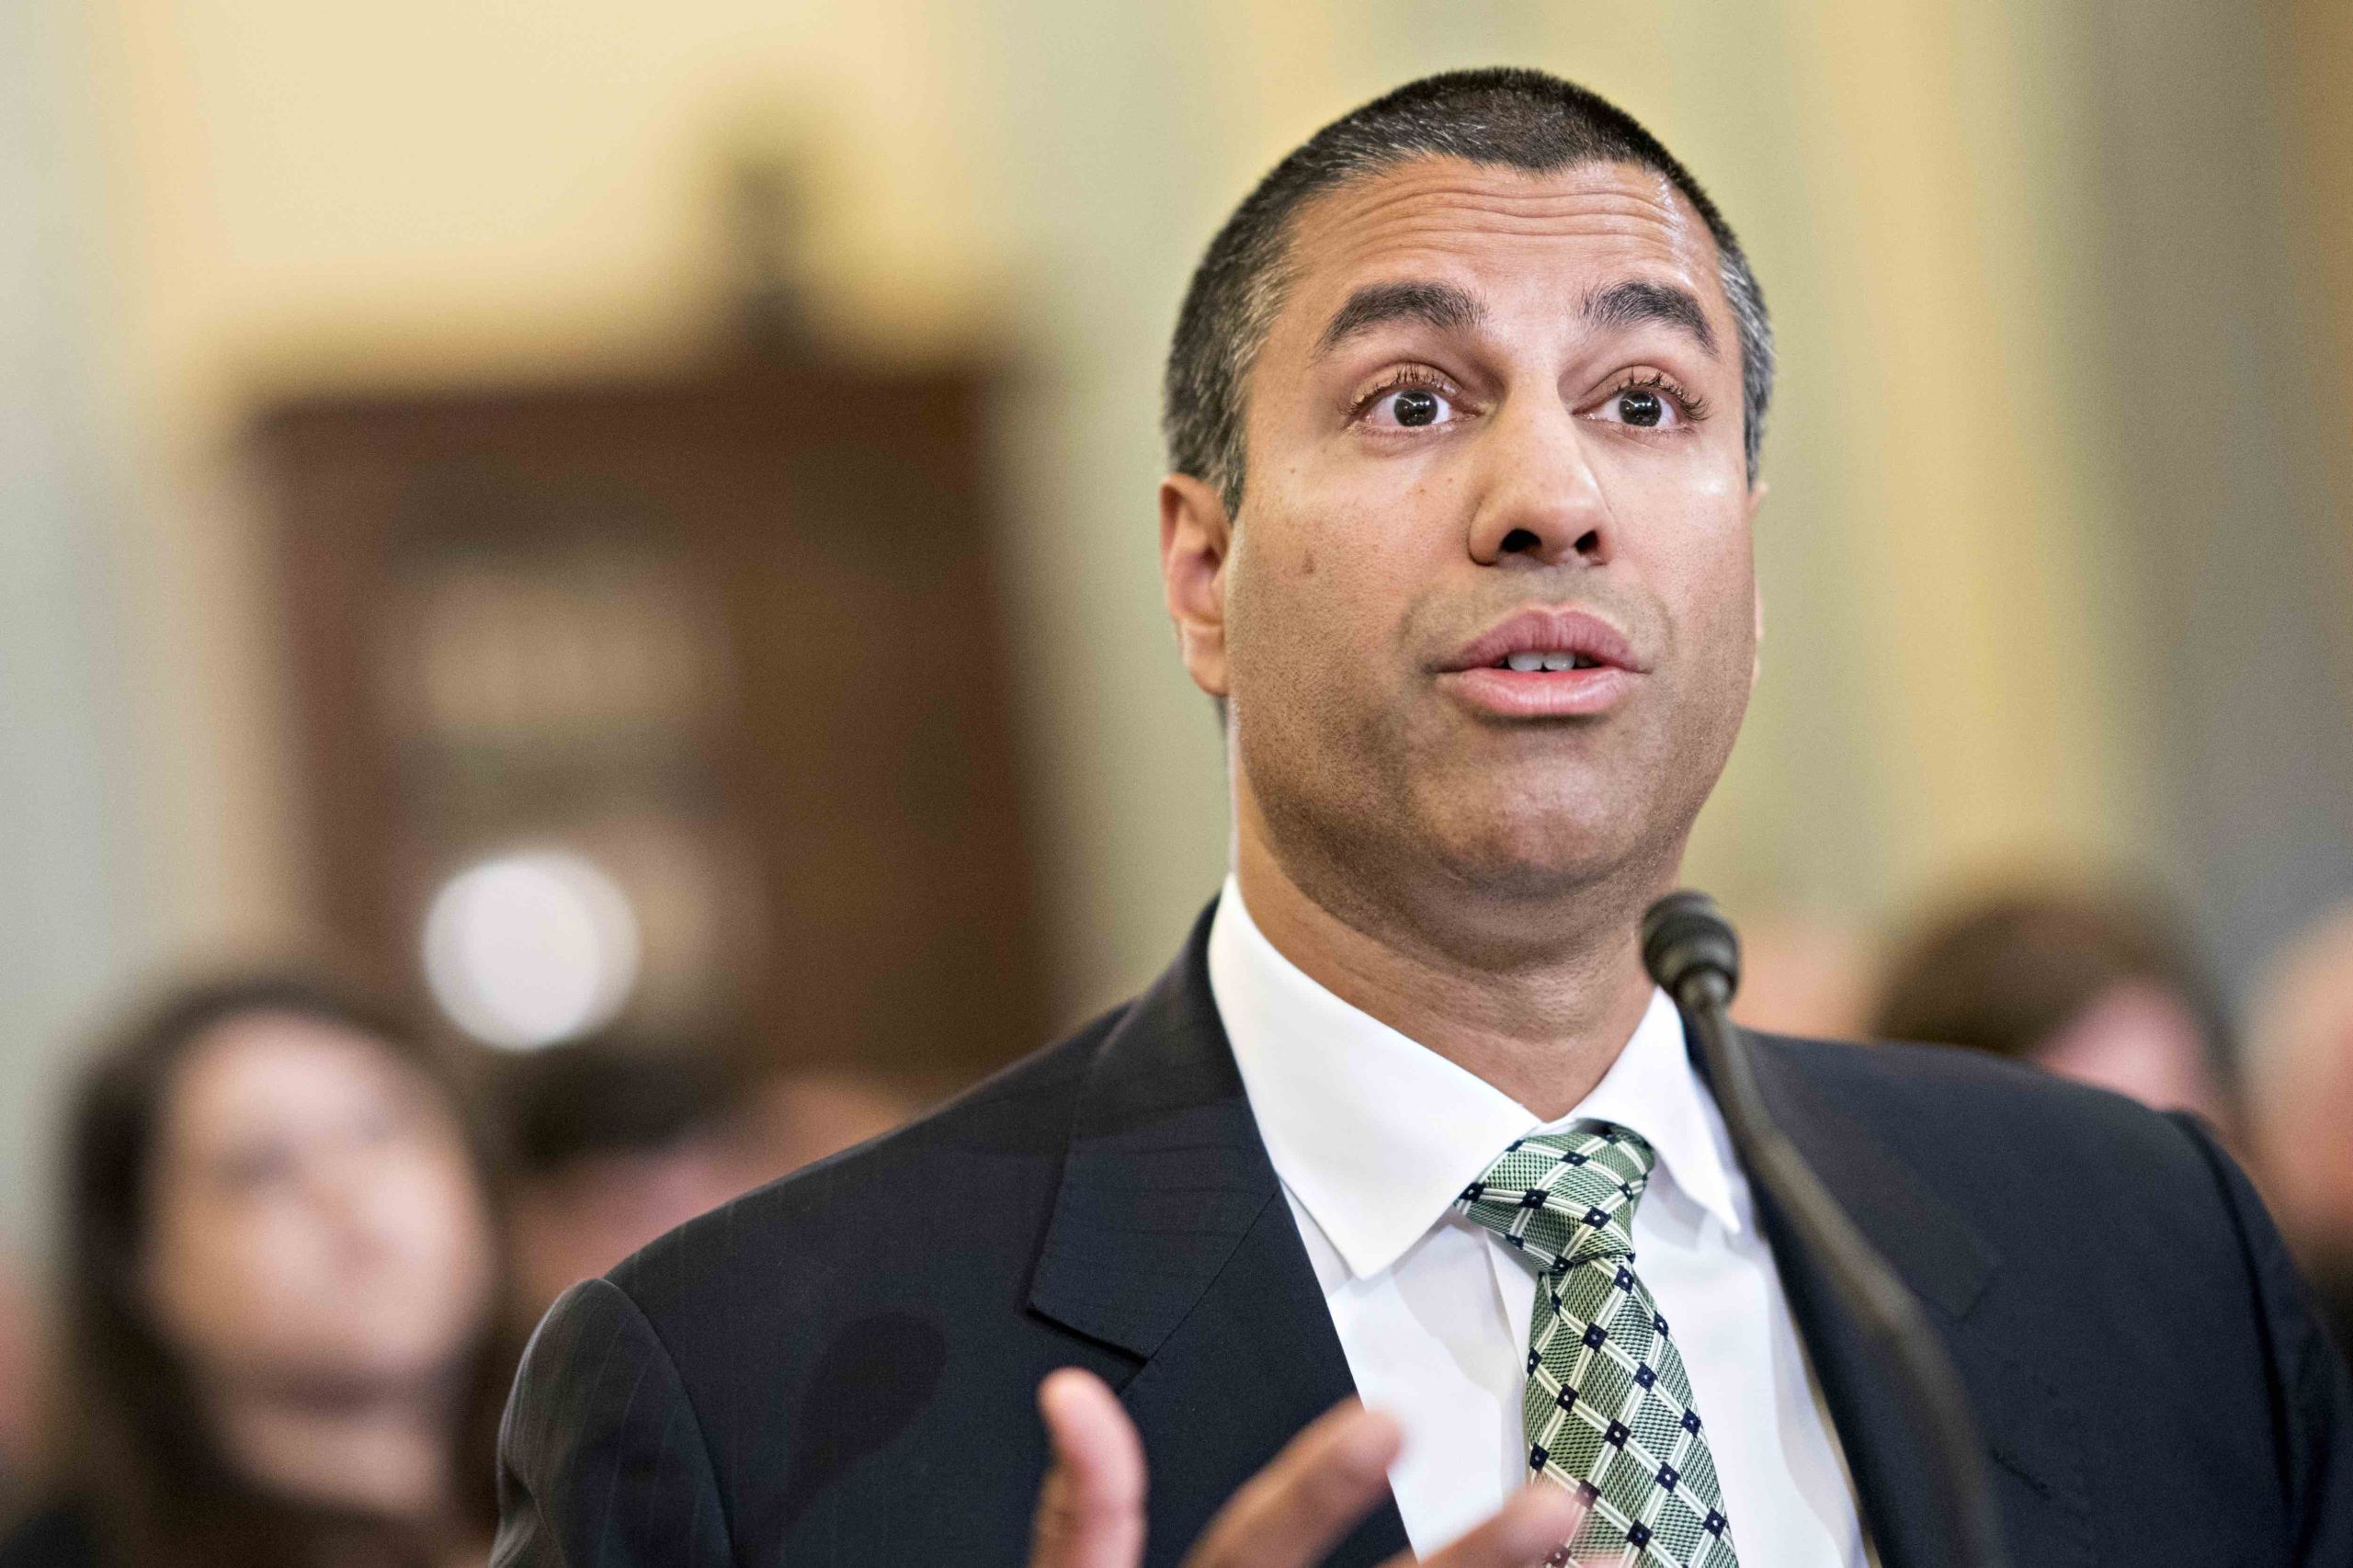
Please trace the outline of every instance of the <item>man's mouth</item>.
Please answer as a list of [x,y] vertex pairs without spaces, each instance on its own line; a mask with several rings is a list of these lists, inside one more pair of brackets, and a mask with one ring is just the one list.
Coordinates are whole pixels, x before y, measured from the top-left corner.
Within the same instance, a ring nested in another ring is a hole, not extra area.
[[1551,672],[1600,667],[1600,661],[1579,653],[1521,651],[1508,653],[1488,667],[1522,673]]
[[1608,666],[1639,674],[1643,669],[1626,636],[1598,616],[1579,608],[1527,608],[1503,619],[1438,666],[1442,673],[1491,669],[1524,674],[1556,673]]
[[1626,636],[1601,618],[1580,608],[1529,608],[1506,618],[1436,667],[1440,686],[1458,700],[1491,718],[1527,720],[1598,717],[1622,702],[1647,670]]

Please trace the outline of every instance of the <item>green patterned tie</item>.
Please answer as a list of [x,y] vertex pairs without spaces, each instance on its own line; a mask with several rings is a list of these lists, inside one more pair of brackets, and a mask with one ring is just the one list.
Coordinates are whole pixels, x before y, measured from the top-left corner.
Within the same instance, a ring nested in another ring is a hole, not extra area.
[[1656,1157],[1648,1143],[1631,1131],[1604,1121],[1580,1120],[1563,1130],[1517,1140],[1461,1197],[1457,1209],[1536,1260],[1540,1269],[1531,1322],[1523,1410],[1530,1471],[1575,1493],[1591,1510],[1574,1537],[1550,1562],[1612,1564],[1623,1568],[1736,1568],[1737,1561],[1714,1467],[1680,1355],[1647,1290],[1632,1271],[1631,1221]]

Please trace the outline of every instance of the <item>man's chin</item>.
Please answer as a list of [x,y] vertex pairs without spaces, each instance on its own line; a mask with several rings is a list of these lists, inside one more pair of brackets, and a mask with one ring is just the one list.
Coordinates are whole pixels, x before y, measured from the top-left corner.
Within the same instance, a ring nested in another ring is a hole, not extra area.
[[1638,849],[1649,826],[1638,806],[1631,806],[1625,792],[1602,780],[1588,780],[1561,769],[1498,771],[1475,780],[1438,785],[1419,791],[1423,835],[1449,859],[1481,877],[1511,882],[1586,877],[1621,861]]
[[1417,778],[1404,790],[1365,797],[1257,790],[1270,844],[1301,887],[1328,907],[1382,906],[1434,928],[1472,926],[1500,930],[1518,918],[1552,920],[1568,916],[1577,901],[1648,875],[1680,846],[1662,843],[1672,834],[1644,808],[1652,795],[1623,789],[1586,768],[1464,766]]
[[1637,846],[1626,842],[1622,823],[1600,824],[1552,818],[1477,824],[1472,830],[1436,835],[1430,839],[1447,872],[1442,884],[1505,906],[1539,906],[1575,900],[1618,880],[1631,861],[1639,858]]

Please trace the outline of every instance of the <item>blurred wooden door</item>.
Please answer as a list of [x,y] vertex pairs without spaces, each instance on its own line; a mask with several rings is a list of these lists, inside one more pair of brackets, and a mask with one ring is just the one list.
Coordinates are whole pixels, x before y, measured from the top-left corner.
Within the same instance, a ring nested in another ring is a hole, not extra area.
[[554,848],[596,864],[626,893],[641,939],[642,971],[624,1015],[674,1032],[753,1033],[768,1060],[966,1076],[1037,1043],[1045,1022],[1030,841],[1024,821],[983,453],[990,381],[978,370],[885,376],[812,362],[673,382],[313,399],[276,408],[254,436],[278,526],[286,638],[299,700],[318,912],[332,932],[397,972],[416,977],[423,921],[435,893],[463,868],[507,851]]

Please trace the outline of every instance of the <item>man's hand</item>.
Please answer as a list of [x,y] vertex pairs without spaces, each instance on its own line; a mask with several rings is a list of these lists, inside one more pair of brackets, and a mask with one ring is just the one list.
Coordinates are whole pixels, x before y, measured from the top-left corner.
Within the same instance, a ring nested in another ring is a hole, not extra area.
[[[1187,1568],[1313,1568],[1379,1500],[1402,1441],[1394,1423],[1349,1399],[1307,1427],[1226,1504],[1186,1558]],[[1143,1555],[1146,1471],[1141,1439],[1111,1390],[1090,1374],[1066,1368],[1043,1381],[1039,1398],[1053,1453],[1037,1510],[1031,1568],[1137,1568]],[[1522,1568],[1540,1561],[1574,1533],[1582,1511],[1567,1492],[1537,1485],[1522,1492],[1485,1522],[1428,1561],[1428,1568]],[[1386,1568],[1407,1568],[1414,1559],[1401,1555]]]

